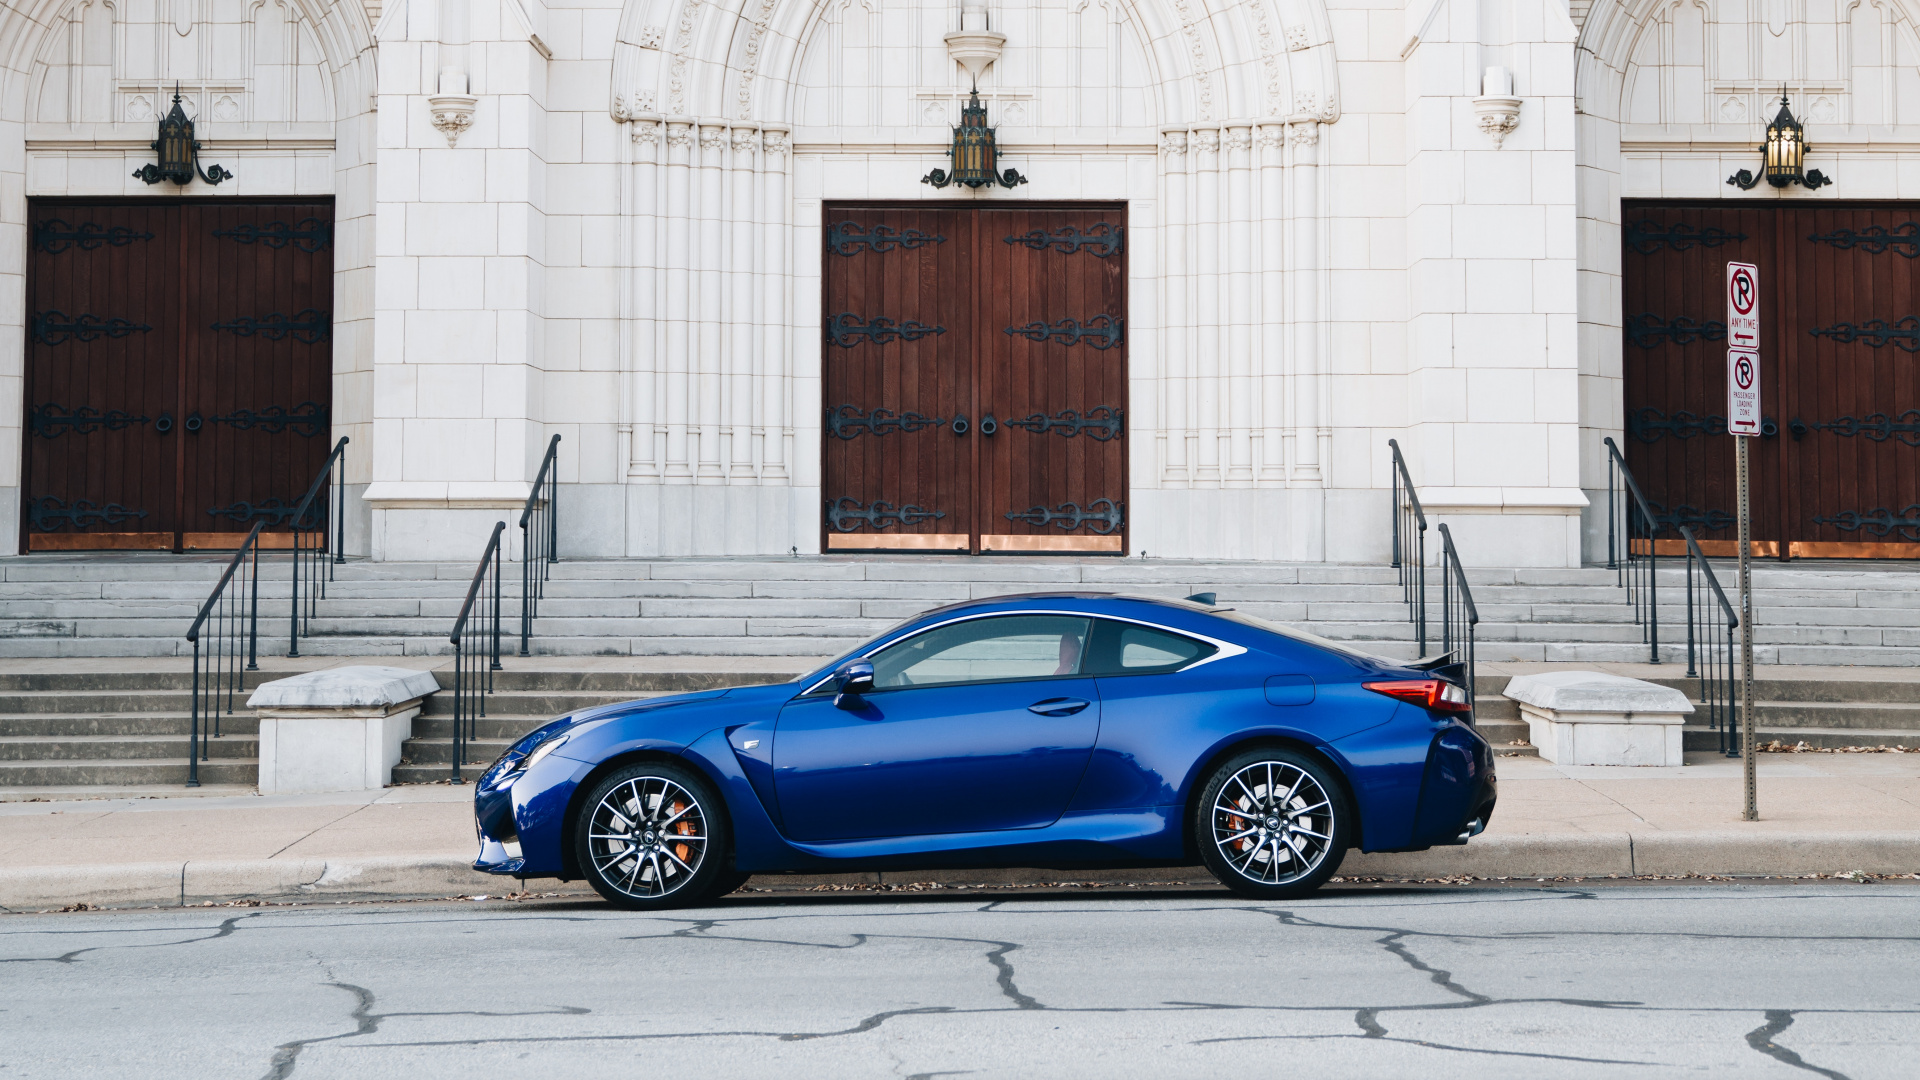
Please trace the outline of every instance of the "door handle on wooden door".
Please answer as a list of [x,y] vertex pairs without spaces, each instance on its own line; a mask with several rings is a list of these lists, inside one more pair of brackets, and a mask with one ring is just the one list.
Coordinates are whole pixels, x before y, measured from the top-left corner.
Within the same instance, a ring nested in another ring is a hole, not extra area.
[[982,417],[980,424],[980,431],[982,435],[990,437],[995,434],[998,429],[998,423],[995,418],[990,412]]
[[965,436],[969,430],[970,425],[968,419],[964,413],[960,413],[956,415],[951,424],[951,429],[956,436]]
[[1075,714],[1089,706],[1090,702],[1081,699],[1063,698],[1055,698],[1041,701],[1028,706],[1029,711],[1044,716],[1061,717]]

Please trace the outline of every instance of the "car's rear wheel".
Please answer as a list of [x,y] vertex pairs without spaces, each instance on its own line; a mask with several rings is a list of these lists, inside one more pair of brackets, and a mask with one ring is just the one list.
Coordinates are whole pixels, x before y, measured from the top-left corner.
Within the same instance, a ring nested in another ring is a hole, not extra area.
[[1337,871],[1349,844],[1352,814],[1343,790],[1324,763],[1308,754],[1285,747],[1262,747],[1236,755],[1217,768],[1202,789],[1194,820],[1195,841],[1209,869],[1225,886],[1242,895],[1263,899],[1282,899],[1302,896],[1315,890]]
[[730,834],[723,805],[711,786],[690,768],[667,762],[645,762],[618,769],[597,783],[580,806],[574,829],[575,856],[591,885],[610,902],[624,908],[643,910],[689,906],[710,899],[721,885],[731,882],[735,873],[728,868]]

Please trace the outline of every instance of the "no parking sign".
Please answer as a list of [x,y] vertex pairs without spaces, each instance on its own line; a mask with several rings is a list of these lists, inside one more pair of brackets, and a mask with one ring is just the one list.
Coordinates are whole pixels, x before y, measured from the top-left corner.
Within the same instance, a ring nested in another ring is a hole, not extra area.
[[1753,264],[1730,262],[1726,264],[1727,284],[1727,338],[1730,349],[1757,350],[1759,346],[1758,267]]
[[1759,354],[1753,350],[1730,349],[1728,353],[1728,400],[1727,429],[1730,434],[1741,436],[1757,436],[1761,434],[1761,418],[1759,368]]
[[1761,422],[1758,342],[1759,322],[1758,268],[1754,264],[1731,262],[1726,264],[1727,297],[1728,385],[1727,431],[1732,435],[1757,436],[1761,434]]

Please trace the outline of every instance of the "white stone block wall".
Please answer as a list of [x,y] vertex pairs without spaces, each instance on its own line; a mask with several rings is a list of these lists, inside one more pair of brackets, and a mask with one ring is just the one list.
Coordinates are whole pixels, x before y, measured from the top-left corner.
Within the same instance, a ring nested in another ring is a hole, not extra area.
[[[558,434],[566,554],[628,555],[813,551],[819,531],[821,206],[834,199],[952,199],[918,181],[941,157],[967,84],[940,39],[959,24],[952,0],[396,0],[381,7],[377,36],[354,0],[255,5],[211,0],[188,30],[83,0],[13,1],[0,20],[0,353],[0,552],[15,544],[20,439],[25,197],[31,194],[157,195],[126,176],[148,155],[151,121],[129,119],[144,89],[180,77],[218,159],[239,174],[217,194],[332,193],[336,199],[335,429],[350,436],[349,483],[362,495],[348,548],[388,558],[473,558],[493,520],[514,518],[551,435]],[[1684,9],[1601,0],[1576,32],[1559,0],[1032,0],[988,9],[1007,51],[980,81],[1007,159],[1033,182],[967,199],[1124,201],[1128,215],[1132,549],[1163,556],[1384,560],[1390,437],[1399,439],[1432,517],[1449,522],[1473,565],[1568,565],[1593,556],[1606,436],[1621,433],[1619,261],[1620,198],[1914,198],[1920,195],[1920,47],[1904,11],[1878,4],[1754,15],[1726,0]],[[1725,175],[1758,162],[1751,149],[1779,79],[1804,98],[1814,162],[1840,182],[1820,192],[1728,189]],[[1520,124],[1496,149],[1474,110],[1490,65],[1513,72]],[[472,124],[452,146],[427,107],[453,71],[475,99]],[[101,52],[121,18],[128,44]]]

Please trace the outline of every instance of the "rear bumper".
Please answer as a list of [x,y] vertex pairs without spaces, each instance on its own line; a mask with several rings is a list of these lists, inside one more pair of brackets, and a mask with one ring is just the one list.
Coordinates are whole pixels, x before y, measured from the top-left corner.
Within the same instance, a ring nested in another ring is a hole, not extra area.
[[1454,723],[1436,733],[1431,742],[1421,788],[1413,840],[1415,846],[1461,845],[1487,828],[1497,801],[1497,780],[1491,747],[1478,732],[1464,724]]

